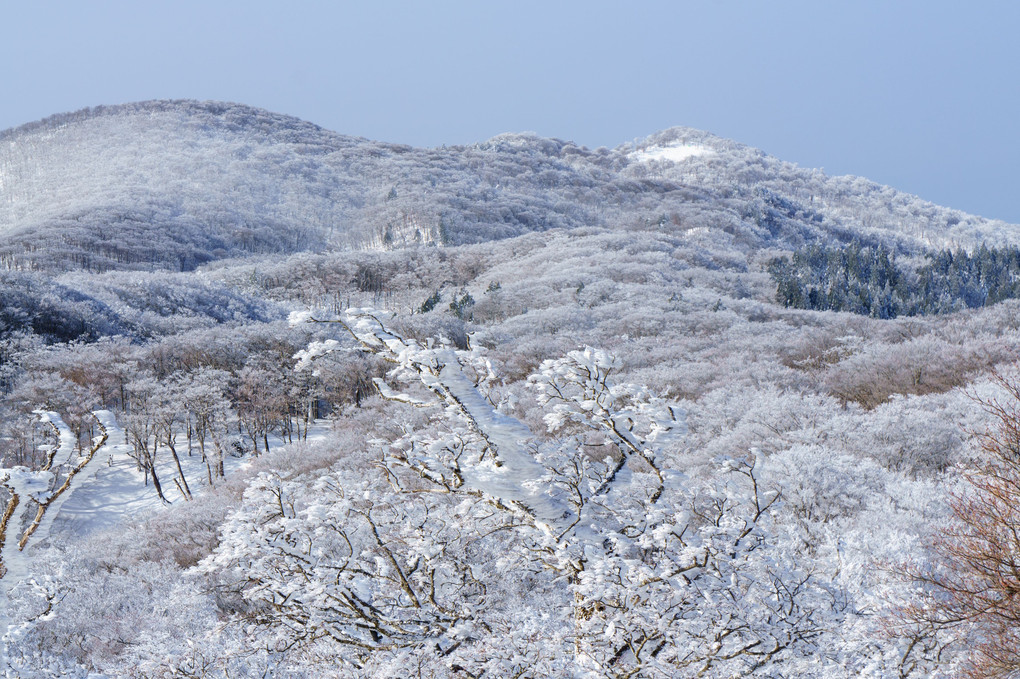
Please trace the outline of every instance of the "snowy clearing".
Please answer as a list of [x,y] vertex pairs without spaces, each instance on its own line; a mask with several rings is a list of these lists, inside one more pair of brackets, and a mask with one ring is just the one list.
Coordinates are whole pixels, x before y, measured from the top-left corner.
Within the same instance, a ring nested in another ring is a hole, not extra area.
[[658,147],[650,147],[632,154],[632,158],[639,162],[663,161],[674,162],[680,162],[693,157],[715,154],[714,150],[708,147],[696,145],[678,145],[680,146]]
[[[116,527],[131,519],[135,519],[184,501],[170,480],[167,491],[172,504],[166,505],[159,499],[151,482],[147,482],[144,474],[133,457],[131,445],[126,442],[124,430],[111,411],[97,411],[96,414],[108,433],[108,441],[96,454],[83,476],[69,496],[46,517],[57,533],[69,536],[79,536]],[[190,456],[185,449],[181,451],[181,463],[189,483],[197,496],[209,488],[205,463],[197,451]],[[172,458],[167,453],[159,456],[156,466],[161,478],[172,480],[176,473]],[[250,463],[252,458],[248,455],[241,457],[227,455],[224,460],[227,477]],[[329,426],[321,423],[312,429],[308,438],[313,440],[324,435]],[[270,437],[274,450],[287,444],[282,439]]]

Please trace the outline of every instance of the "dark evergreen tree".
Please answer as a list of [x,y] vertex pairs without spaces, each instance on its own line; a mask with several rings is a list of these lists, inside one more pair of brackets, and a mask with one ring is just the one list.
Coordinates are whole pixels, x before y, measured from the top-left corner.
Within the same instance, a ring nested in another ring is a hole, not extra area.
[[787,307],[820,310],[846,311],[878,318],[894,318],[900,315],[922,315],[948,313],[968,308],[976,308],[1020,297],[1020,247],[990,248],[984,245],[973,253],[944,250],[928,255],[928,262],[912,271],[903,270],[896,262],[894,253],[882,245],[865,245],[857,240],[841,247],[810,246],[793,254],[792,258],[777,258],[769,264],[768,271],[777,285],[776,300]]

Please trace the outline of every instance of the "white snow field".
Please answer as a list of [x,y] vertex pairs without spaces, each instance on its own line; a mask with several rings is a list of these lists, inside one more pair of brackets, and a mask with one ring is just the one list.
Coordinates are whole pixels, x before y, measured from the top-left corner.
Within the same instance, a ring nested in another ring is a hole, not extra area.
[[666,161],[677,163],[695,157],[715,154],[714,150],[708,147],[699,145],[688,145],[684,144],[673,146],[655,146],[633,153],[632,157],[639,162]]

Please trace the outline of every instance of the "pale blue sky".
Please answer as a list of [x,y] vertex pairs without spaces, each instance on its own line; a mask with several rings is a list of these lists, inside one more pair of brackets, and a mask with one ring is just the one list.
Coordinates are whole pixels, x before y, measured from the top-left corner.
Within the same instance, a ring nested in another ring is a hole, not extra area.
[[338,132],[418,145],[474,142],[507,131],[532,131],[592,146],[614,146],[674,125],[688,125],[730,137],[806,167],[822,167],[831,174],[855,173],[969,212],[1020,222],[1020,93],[1020,3],[1009,1],[950,2],[941,0],[774,1],[538,2],[419,2],[203,1],[37,2],[0,0],[4,36],[0,41],[0,129],[86,106],[160,98],[216,99],[241,102],[300,117]]

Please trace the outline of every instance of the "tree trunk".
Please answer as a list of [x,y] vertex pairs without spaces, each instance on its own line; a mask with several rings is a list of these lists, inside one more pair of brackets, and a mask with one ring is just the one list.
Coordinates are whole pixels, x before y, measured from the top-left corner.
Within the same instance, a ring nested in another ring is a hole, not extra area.
[[144,454],[145,462],[144,466],[147,473],[151,473],[154,487],[160,500],[169,505],[169,501],[165,498],[155,467],[154,458],[155,460],[155,449],[151,455],[146,447],[144,450]]
[[180,481],[183,486],[183,492],[186,498],[190,500],[192,496],[191,492],[182,469],[179,457],[172,442],[168,438],[167,445],[172,455],[179,475]]

